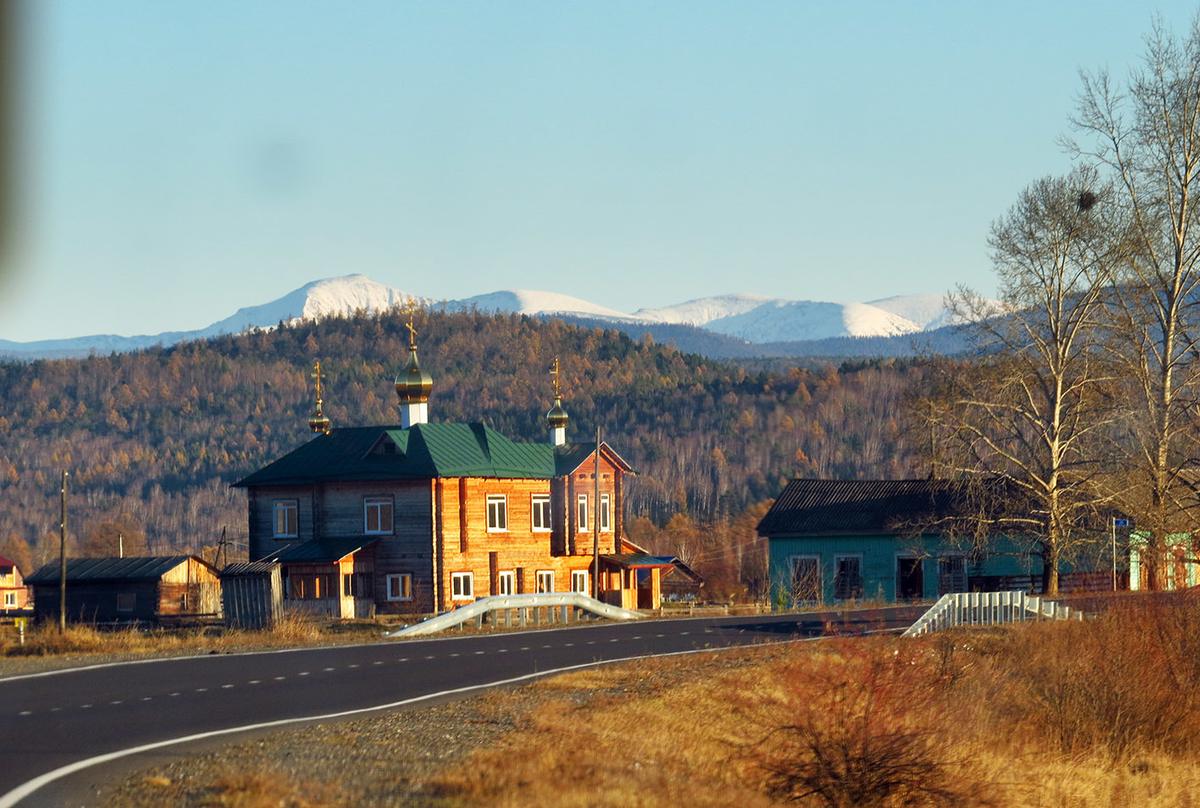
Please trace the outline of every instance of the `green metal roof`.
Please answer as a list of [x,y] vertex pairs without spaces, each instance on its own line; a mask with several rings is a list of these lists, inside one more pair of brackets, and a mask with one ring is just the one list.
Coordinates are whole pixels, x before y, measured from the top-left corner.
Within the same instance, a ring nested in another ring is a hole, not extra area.
[[[234,483],[235,487],[305,484],[321,481],[354,481],[471,477],[549,479],[571,473],[595,448],[587,445],[556,447],[550,444],[514,442],[487,426],[477,423],[425,423],[405,429],[395,426],[339,428],[318,436],[263,468]],[[629,471],[628,465],[603,443],[604,454]]]

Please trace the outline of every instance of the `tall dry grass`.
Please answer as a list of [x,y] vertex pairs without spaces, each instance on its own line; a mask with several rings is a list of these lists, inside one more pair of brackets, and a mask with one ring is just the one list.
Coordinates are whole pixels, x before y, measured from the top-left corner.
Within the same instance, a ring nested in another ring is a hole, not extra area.
[[[87,624],[69,624],[61,635],[55,624],[45,623],[35,626],[27,635],[22,645],[15,634],[6,634],[0,637],[0,657],[107,655],[152,655],[196,651],[228,652],[247,648],[284,647],[346,641],[346,634],[335,630],[328,622],[301,615],[287,615],[270,630],[247,631],[217,627],[200,627],[181,629],[150,629],[134,627],[102,630]],[[371,639],[375,639],[379,631],[373,631]]]
[[541,686],[545,699],[500,746],[475,753],[464,765],[445,772],[430,787],[447,805],[692,806],[793,804],[834,808],[920,806],[1128,806],[1132,808],[1191,808],[1200,793],[1200,728],[1195,710],[1200,693],[1200,631],[1200,599],[1185,595],[1173,601],[1116,609],[1084,623],[1048,623],[995,631],[950,633],[919,640],[869,639],[727,653],[746,658],[700,678],[688,674],[696,659],[650,661],[566,676]]

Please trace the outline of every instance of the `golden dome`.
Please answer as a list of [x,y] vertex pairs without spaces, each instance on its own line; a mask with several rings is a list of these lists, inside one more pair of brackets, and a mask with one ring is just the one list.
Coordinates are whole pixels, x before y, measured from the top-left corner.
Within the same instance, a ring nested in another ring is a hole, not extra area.
[[433,384],[431,376],[420,368],[415,347],[411,347],[407,365],[397,376],[395,382],[395,389],[401,404],[427,402],[432,389]]
[[562,406],[560,397],[556,396],[554,405],[546,415],[546,419],[551,429],[565,427],[568,421],[568,416]]
[[331,428],[331,422],[329,418],[323,415],[319,406],[311,419],[307,422],[313,434],[322,433],[328,433]]

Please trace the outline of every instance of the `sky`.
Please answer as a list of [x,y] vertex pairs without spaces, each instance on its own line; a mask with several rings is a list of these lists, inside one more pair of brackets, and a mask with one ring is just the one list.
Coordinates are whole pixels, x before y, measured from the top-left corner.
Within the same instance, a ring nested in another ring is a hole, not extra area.
[[409,2],[37,0],[24,6],[17,60],[15,244],[0,267],[0,339],[27,341],[107,333],[130,335],[203,328],[245,306],[267,303],[313,280],[357,273],[417,295],[450,300],[505,289],[545,289],[626,311],[737,291],[796,300],[863,301],[904,294],[944,293],[963,283],[986,295],[996,291],[986,245],[989,228],[1031,180],[1068,171],[1072,162],[1060,147],[1080,86],[1079,71],[1106,67],[1121,78],[1137,63],[1155,15],[1182,34],[1200,8],[1193,3],[1074,0],[1003,3],[841,0]]

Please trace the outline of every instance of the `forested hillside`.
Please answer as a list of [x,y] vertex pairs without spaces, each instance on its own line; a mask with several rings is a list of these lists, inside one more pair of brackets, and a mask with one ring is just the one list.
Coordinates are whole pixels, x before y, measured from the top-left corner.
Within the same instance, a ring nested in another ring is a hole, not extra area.
[[[422,365],[434,378],[430,420],[480,420],[519,440],[549,440],[543,416],[553,400],[550,366],[560,358],[569,441],[593,441],[595,427],[640,473],[630,484],[627,509],[634,538],[685,553],[701,564],[714,542],[752,542],[753,516],[790,476],[887,477],[917,474],[916,443],[901,420],[902,398],[926,374],[922,365],[888,362],[755,373],[618,333],[511,315],[418,313],[416,324]],[[323,361],[326,413],[336,426],[399,422],[392,381],[408,356],[403,314],[336,318],[146,352],[84,359],[0,364],[0,551],[36,565],[58,550],[59,473],[69,471],[69,534],[76,545],[102,546],[117,530],[137,544],[141,530],[151,551],[196,550],[216,544],[223,528],[236,540],[245,534],[244,496],[227,485],[309,438],[306,422],[313,409],[312,363]]]

